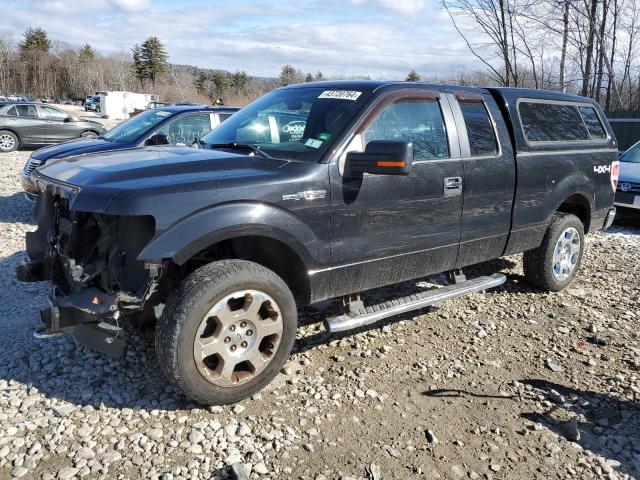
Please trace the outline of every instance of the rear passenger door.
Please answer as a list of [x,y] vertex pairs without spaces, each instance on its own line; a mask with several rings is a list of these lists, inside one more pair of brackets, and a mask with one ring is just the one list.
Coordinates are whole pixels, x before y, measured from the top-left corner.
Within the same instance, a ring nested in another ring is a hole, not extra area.
[[45,125],[43,121],[39,119],[35,105],[16,105],[7,110],[8,120],[8,126],[13,127],[19,136],[22,144],[43,144],[46,142],[45,133]]
[[[381,175],[365,174],[359,179],[342,177],[345,153],[331,170],[332,234],[332,259],[331,282],[334,288],[343,292],[354,292],[447,270],[454,267],[459,247],[463,173],[453,119],[448,101],[438,93],[412,89],[393,92],[382,98],[362,124],[356,128],[356,133],[346,150],[362,152],[369,141],[386,140],[412,142],[414,147],[414,160],[410,175]],[[460,188],[449,188],[457,183]]]
[[499,257],[503,254],[509,237],[515,182],[515,162],[510,140],[498,107],[490,94],[460,92],[452,95],[452,109],[458,125],[459,138],[465,183],[463,191],[463,203],[461,229],[461,241],[456,267],[460,268],[487,260]]
[[65,112],[57,108],[46,105],[40,105],[39,107],[40,113],[45,122],[46,139],[46,143],[58,143],[79,137],[79,133],[77,125],[73,122],[69,121],[69,115]]

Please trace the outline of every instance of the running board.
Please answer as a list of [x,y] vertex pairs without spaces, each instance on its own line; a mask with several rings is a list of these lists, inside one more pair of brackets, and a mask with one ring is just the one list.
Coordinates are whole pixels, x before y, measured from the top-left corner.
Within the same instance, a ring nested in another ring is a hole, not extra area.
[[490,276],[484,276],[420,293],[396,299],[364,308],[354,313],[340,315],[325,320],[325,327],[328,332],[332,333],[345,331],[368,325],[383,319],[403,313],[433,305],[442,301],[496,287],[506,282],[507,277],[503,274],[494,274]]

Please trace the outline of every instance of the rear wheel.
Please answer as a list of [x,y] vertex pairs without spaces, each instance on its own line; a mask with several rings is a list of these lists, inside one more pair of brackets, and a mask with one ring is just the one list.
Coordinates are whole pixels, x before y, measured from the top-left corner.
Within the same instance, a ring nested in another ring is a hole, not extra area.
[[297,327],[297,312],[293,296],[283,280],[273,272],[255,263],[241,260],[224,260],[206,265],[193,272],[170,297],[158,325],[156,333],[156,348],[160,364],[167,377],[178,390],[198,402],[211,405],[233,403],[249,396],[266,386],[283,366],[292,349]]
[[86,131],[81,134],[82,139],[83,138],[94,138],[98,136],[98,135],[96,132],[92,131]]
[[534,286],[546,291],[559,291],[567,287],[573,279],[580,265],[584,246],[584,231],[582,222],[574,215],[557,212],[554,216],[540,246],[536,249],[524,253],[523,262],[524,273],[527,280]]
[[8,152],[15,151],[19,146],[19,139],[16,134],[10,131],[2,130],[0,133],[0,152]]

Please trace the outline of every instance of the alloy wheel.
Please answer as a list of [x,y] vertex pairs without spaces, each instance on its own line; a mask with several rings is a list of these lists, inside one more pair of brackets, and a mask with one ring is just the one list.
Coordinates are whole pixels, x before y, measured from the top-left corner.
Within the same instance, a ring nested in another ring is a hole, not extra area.
[[279,307],[272,297],[263,292],[255,290],[243,290],[228,295],[214,304],[201,321],[194,340],[193,354],[195,363],[199,372],[206,380],[215,385],[225,387],[234,387],[245,383],[256,377],[269,365],[279,346],[283,330],[282,314]]
[[579,234],[576,228],[570,227],[562,232],[556,244],[553,255],[552,268],[554,278],[559,281],[564,281],[572,275],[577,265],[580,255],[581,243]]

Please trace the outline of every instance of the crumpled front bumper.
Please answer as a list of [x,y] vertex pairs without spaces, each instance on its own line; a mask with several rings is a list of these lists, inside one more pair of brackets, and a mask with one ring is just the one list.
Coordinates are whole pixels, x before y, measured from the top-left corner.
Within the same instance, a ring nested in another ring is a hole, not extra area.
[[47,306],[40,311],[40,316],[44,326],[35,332],[35,336],[41,338],[64,333],[72,334],[80,343],[86,347],[117,358],[123,355],[126,345],[126,338],[124,330],[118,323],[117,299],[115,295],[109,295],[96,288],[88,288],[76,294],[65,296],[54,294],[47,297]]

